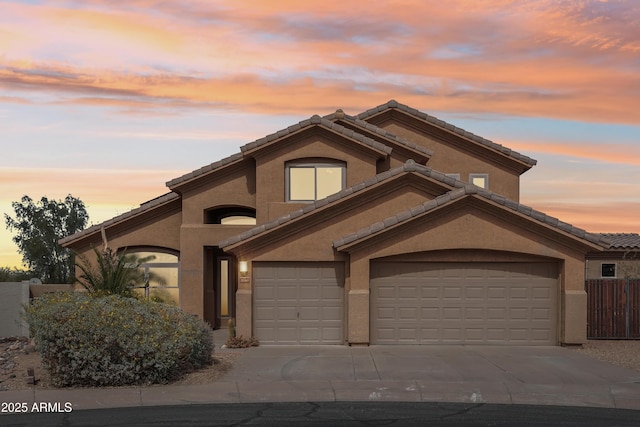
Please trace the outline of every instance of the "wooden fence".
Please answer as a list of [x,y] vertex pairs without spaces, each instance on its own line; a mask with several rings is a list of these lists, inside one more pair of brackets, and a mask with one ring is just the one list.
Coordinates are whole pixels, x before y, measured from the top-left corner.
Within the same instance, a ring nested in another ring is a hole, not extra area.
[[592,339],[640,339],[640,279],[593,279],[585,281],[585,288],[588,298],[587,321],[587,338]]

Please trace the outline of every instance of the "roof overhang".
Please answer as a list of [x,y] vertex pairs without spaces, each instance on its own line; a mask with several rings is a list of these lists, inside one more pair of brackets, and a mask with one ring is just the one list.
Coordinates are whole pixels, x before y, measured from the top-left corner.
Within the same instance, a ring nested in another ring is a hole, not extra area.
[[172,192],[151,200],[142,204],[137,208],[95,225],[69,236],[59,239],[58,243],[64,247],[82,246],[84,242],[93,241],[99,238],[101,231],[125,225],[129,223],[137,223],[148,220],[148,218],[179,210],[181,207],[180,196]]
[[559,242],[582,252],[601,251],[607,248],[609,243],[598,235],[592,234],[538,211],[472,185],[466,185],[437,198],[361,229],[334,241],[333,245],[336,250],[346,252],[355,251],[381,240],[405,227],[411,226],[415,221],[423,221],[428,218],[446,214],[450,211],[459,207],[470,205],[523,228]]
[[412,161],[408,161],[403,166],[377,175],[365,181],[326,198],[315,202],[268,223],[255,227],[229,239],[217,244],[226,251],[239,252],[259,248],[272,244],[278,240],[300,232],[304,228],[320,224],[359,206],[378,199],[381,195],[412,186],[422,188],[426,193],[435,196],[448,192],[457,187],[463,187],[463,183],[422,165],[418,165]]
[[392,120],[402,124],[428,137],[448,143],[463,150],[470,152],[486,161],[494,163],[510,169],[520,174],[525,172],[538,163],[536,160],[496,143],[486,139],[415,109],[392,100],[385,104],[361,113],[358,118],[376,125],[381,125],[386,122]]

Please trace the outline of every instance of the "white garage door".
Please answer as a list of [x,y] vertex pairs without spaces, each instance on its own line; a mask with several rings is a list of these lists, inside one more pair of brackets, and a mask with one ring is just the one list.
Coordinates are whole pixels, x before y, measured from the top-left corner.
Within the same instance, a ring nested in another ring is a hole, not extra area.
[[556,345],[556,328],[558,269],[556,263],[431,263],[373,262],[371,266],[371,344],[464,344],[539,345]]
[[254,324],[254,335],[262,344],[343,344],[343,306],[344,284],[344,267],[342,263],[298,262],[255,262],[253,266]]

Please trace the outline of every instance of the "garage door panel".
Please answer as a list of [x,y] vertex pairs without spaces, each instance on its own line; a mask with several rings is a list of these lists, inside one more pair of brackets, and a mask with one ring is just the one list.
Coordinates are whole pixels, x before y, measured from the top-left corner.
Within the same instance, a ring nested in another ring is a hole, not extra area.
[[[554,345],[556,333],[557,265],[553,263],[398,263],[373,262],[371,268],[371,342],[381,344],[457,343],[530,345],[535,344]],[[404,298],[410,293],[410,289],[415,289],[416,298]]]
[[253,287],[254,303],[254,334],[262,344],[341,344],[343,340],[344,267],[341,263],[291,262],[255,262],[253,268],[254,283]]
[[453,299],[457,300],[461,298],[463,292],[461,288],[458,284],[454,285],[448,285],[443,289],[442,293],[442,297],[445,299]]

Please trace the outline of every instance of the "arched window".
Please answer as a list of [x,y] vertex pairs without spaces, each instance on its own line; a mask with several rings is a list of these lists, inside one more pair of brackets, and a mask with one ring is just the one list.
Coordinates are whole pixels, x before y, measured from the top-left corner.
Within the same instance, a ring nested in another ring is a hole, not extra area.
[[145,283],[136,287],[135,291],[144,297],[168,304],[179,306],[180,297],[179,274],[179,260],[177,255],[170,253],[158,251],[152,248],[148,249],[126,250],[127,255],[133,255],[139,260],[144,261],[137,266],[144,271]]
[[256,218],[255,209],[243,207],[220,207],[212,209],[206,210],[204,214],[204,224],[210,224],[235,225],[256,225]]

